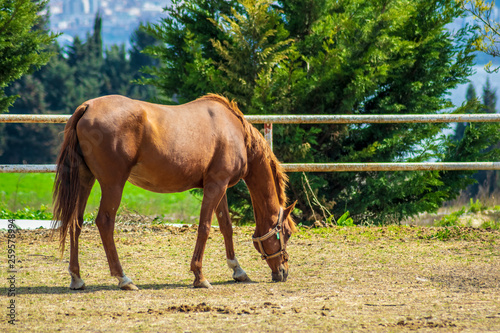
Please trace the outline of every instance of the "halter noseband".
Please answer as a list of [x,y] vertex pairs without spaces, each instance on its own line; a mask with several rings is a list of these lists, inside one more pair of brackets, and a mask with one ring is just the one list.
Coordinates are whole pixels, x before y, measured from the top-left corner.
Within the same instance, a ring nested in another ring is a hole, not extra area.
[[[285,246],[283,236],[280,236],[280,231],[282,231],[282,221],[283,209],[280,207],[277,224],[273,229],[264,235],[259,237],[252,237],[253,242],[257,243],[263,260],[268,260],[276,257],[283,254],[286,261],[288,259],[288,255]],[[280,242],[280,249],[273,254],[267,254],[263,247],[262,242],[275,235],[277,235],[277,238]]]

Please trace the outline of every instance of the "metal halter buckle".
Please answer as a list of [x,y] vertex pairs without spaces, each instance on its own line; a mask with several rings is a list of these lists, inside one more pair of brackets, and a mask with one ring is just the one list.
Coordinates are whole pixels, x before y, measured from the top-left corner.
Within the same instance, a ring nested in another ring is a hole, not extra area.
[[[288,254],[286,253],[284,241],[283,236],[279,232],[283,230],[282,226],[283,220],[282,222],[283,209],[280,207],[277,224],[273,229],[264,235],[259,237],[252,237],[253,242],[257,243],[259,247],[262,260],[268,260],[274,258],[282,254],[285,256],[285,260],[288,259]],[[280,249],[276,253],[272,254],[267,254],[263,247],[262,242],[275,235],[277,235],[277,238],[280,242]]]

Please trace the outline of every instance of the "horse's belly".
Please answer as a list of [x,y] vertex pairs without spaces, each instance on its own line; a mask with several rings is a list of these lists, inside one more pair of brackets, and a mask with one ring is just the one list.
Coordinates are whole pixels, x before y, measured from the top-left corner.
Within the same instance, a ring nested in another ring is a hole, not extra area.
[[201,172],[195,172],[187,169],[174,168],[165,166],[154,171],[151,171],[146,167],[139,164],[132,168],[128,181],[137,186],[147,190],[159,193],[169,193],[182,192],[194,188],[202,187],[203,181]]

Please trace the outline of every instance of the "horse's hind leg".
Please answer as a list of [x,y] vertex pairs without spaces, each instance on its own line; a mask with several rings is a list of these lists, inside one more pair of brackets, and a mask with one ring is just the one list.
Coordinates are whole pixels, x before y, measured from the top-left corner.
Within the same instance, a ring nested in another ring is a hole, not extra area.
[[241,267],[238,262],[235,256],[234,250],[233,237],[233,231],[228,208],[227,197],[228,196],[224,195],[219,204],[216,210],[216,214],[221,232],[223,235],[225,244],[227,261],[228,266],[233,270],[233,279],[240,282],[246,281],[250,281],[250,280],[245,272]]
[[124,185],[124,182],[118,185],[114,184],[114,185],[101,184],[102,197],[97,217],[96,218],[96,224],[99,230],[104,249],[106,254],[111,274],[118,279],[120,288],[124,290],[136,290],[138,289],[124,273],[119,260],[113,236],[115,223],[116,214],[120,203]]
[[82,164],[80,167],[80,184],[78,200],[78,224],[75,230],[73,224],[70,225],[69,234],[70,232],[70,261],[68,270],[71,276],[71,280],[70,289],[77,290],[81,290],[85,288],[84,282],[80,275],[80,271],[78,255],[78,241],[83,223],[83,217],[88,198],[95,181],[95,178],[87,167]]

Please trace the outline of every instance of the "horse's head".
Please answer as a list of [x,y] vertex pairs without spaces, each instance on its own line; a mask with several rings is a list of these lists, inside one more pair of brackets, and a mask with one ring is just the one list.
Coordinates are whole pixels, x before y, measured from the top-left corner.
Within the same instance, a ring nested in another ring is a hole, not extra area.
[[253,238],[254,246],[272,270],[272,280],[276,282],[285,282],[288,275],[288,254],[286,251],[286,245],[292,233],[296,231],[295,223],[293,221],[290,214],[294,207],[296,202],[285,209],[280,208],[280,210],[277,222],[271,231],[261,236],[254,236]]

